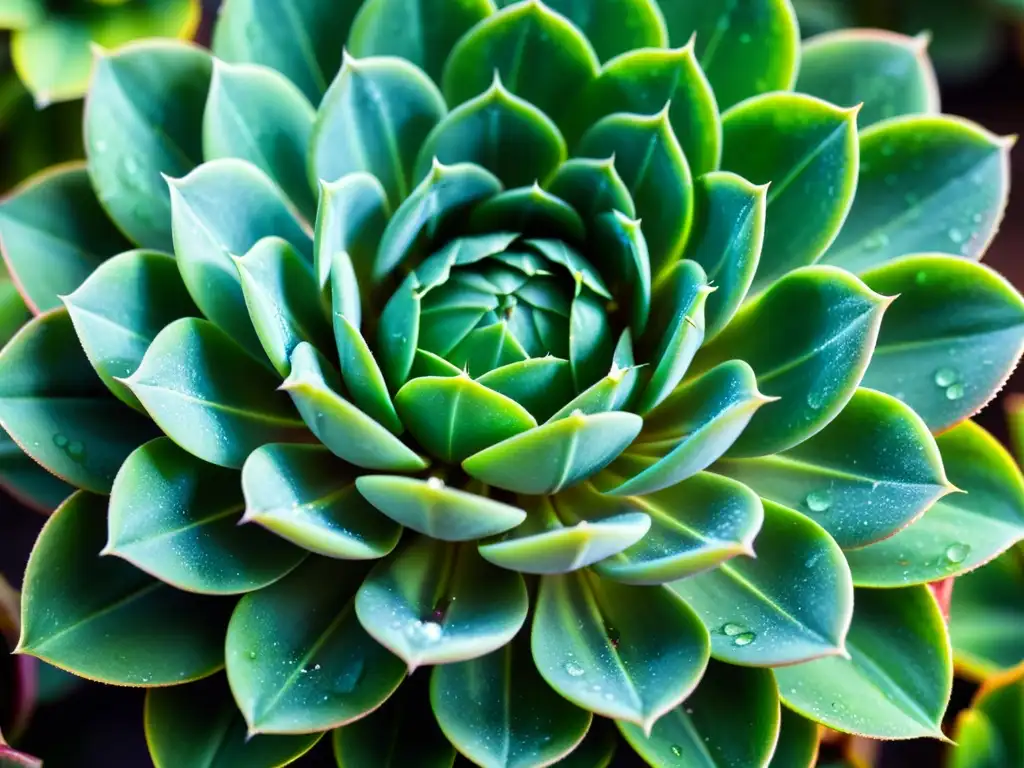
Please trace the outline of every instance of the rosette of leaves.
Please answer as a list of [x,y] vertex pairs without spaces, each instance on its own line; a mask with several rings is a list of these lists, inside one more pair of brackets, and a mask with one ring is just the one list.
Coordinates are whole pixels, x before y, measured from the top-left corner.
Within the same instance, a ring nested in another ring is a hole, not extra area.
[[93,62],[93,47],[114,48],[136,39],[154,37],[191,38],[200,22],[201,0],[4,0],[0,12],[0,30],[10,30],[10,52],[14,70],[39,107],[58,102],[80,98],[86,91]]
[[650,765],[810,765],[819,724],[881,738],[937,737],[952,678],[947,628],[926,584],[967,571],[1011,546],[1024,532],[1019,472],[969,418],[991,398],[1018,360],[1024,338],[1024,298],[979,261],[1005,209],[1008,141],[939,111],[928,64],[914,40],[852,33],[833,48],[802,52],[789,2],[576,3],[372,0],[364,5],[231,0],[219,18],[212,52],[165,42],[131,45],[98,61],[85,120],[88,163],[35,180],[0,210],[7,261],[34,317],[0,352],[0,423],[31,458],[76,488],[40,533],[26,572],[20,650],[99,681],[150,687],[144,718],[156,765],[283,765],[330,732],[339,765],[451,765],[458,751],[479,766],[607,765],[619,734]]

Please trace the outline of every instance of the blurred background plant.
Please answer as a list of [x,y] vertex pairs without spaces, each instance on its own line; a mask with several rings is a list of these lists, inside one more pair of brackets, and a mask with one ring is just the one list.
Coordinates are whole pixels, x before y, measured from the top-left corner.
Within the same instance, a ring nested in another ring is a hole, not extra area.
[[[913,35],[926,31],[932,38],[930,52],[941,79],[948,83],[965,83],[987,74],[998,65],[1010,46],[1022,42],[1020,31],[1024,26],[1024,0],[793,0],[805,37],[841,28],[864,27],[887,29]],[[1016,27],[1016,34],[1008,33],[1007,26]]]

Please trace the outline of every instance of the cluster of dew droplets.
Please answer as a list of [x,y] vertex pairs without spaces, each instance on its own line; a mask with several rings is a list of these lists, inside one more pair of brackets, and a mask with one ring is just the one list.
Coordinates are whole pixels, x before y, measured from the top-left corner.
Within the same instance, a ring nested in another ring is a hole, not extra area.
[[79,464],[84,463],[86,455],[85,445],[81,441],[75,440],[71,440],[65,435],[58,433],[53,436],[53,442],[56,447],[62,451],[73,461]]
[[964,396],[964,386],[961,380],[959,372],[955,369],[950,367],[942,367],[935,371],[933,378],[935,385],[943,390],[947,399],[953,401],[958,400]]
[[722,626],[721,631],[723,635],[732,639],[733,646],[742,647],[752,644],[756,638],[756,634],[743,625],[732,622],[728,622]]

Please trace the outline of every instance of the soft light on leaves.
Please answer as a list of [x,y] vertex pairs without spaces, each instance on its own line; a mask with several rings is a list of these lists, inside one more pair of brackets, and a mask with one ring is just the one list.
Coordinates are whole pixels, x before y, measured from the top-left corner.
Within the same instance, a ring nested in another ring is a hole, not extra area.
[[498,193],[502,187],[499,180],[483,168],[467,163],[460,163],[447,166],[435,160],[428,174],[399,206],[383,233],[372,268],[372,280],[376,283],[384,279],[409,258],[416,255],[415,249],[433,236],[448,217]]
[[685,375],[704,339],[704,310],[707,299],[714,291],[700,265],[690,260],[680,260],[675,263],[654,291],[649,329],[641,341],[644,346],[651,348],[648,357],[653,367],[641,371],[642,387],[638,389],[639,395],[632,406],[638,413],[646,415],[671,395]]
[[0,235],[4,262],[29,308],[36,312],[47,311],[60,306],[60,297],[74,291],[107,258],[130,247],[122,234],[111,224],[97,200],[84,165],[75,163],[55,167],[29,178],[0,203]]
[[1024,744],[1019,725],[1024,716],[1024,666],[1019,666],[1010,672],[988,679],[977,693],[968,710],[959,714],[953,735],[956,745],[952,750],[950,768],[996,768],[1007,765],[1013,765],[1024,761]]
[[440,82],[445,63],[454,45],[475,25],[493,13],[494,7],[488,0],[368,0],[362,3],[353,3],[352,8],[359,8],[348,39],[348,49],[354,56],[395,56],[410,61],[428,74],[435,82]]
[[203,117],[203,153],[206,161],[222,158],[236,158],[250,162],[269,176],[285,193],[297,209],[307,216],[315,214],[317,206],[316,197],[305,172],[306,156],[314,121],[314,108],[298,88],[288,79],[272,69],[250,65],[234,65],[215,60],[212,80]]
[[708,662],[708,636],[694,612],[666,587],[636,587],[605,580],[583,570],[561,575],[547,575],[542,578],[531,631],[532,654],[540,674],[554,689],[574,703],[600,715],[635,723],[648,732],[660,718],[681,702],[696,687]]
[[369,173],[357,172],[345,176],[335,182],[320,181],[320,197],[315,224],[314,247],[314,266],[319,283],[323,288],[328,284],[335,255],[340,252],[347,254],[356,274],[359,292],[365,293],[369,290],[370,274],[378,246],[391,213],[385,190],[378,179]]
[[111,491],[107,543],[101,554],[120,557],[145,572],[181,590],[215,595],[248,592],[268,585],[290,571],[306,557],[308,551],[291,545],[254,525],[238,528],[244,502],[237,472],[206,463],[185,452],[167,438],[159,438],[140,447],[125,460]]
[[188,452],[205,461],[227,467],[240,468],[251,451],[267,442],[298,442],[307,439],[308,434],[284,393],[276,391],[279,381],[272,372],[253,359],[222,330],[206,320],[183,318],[165,327],[151,343],[139,367],[132,376],[122,381],[138,398],[161,430]]
[[419,768],[452,768],[456,755],[455,747],[449,742],[432,717],[423,717],[429,706],[427,688],[414,679],[405,682],[382,706],[367,716],[333,731],[331,736],[336,763],[342,768],[360,768],[364,766],[376,768],[400,768],[414,764]]
[[1012,667],[1024,660],[1024,639],[1019,630],[1024,617],[1024,606],[1018,598],[1024,589],[1024,550],[1018,545],[985,566],[957,578],[949,612],[949,628],[953,644],[958,673],[962,676],[984,678]]
[[249,455],[243,468],[241,481],[245,502],[244,521],[258,524],[307,550],[329,557],[357,560],[383,557],[394,548],[400,538],[401,528],[384,515],[379,514],[363,497],[354,486],[359,471],[338,459],[322,446],[276,444],[263,446]]
[[629,446],[642,427],[642,418],[622,411],[587,415],[577,413],[517,435],[471,456],[462,463],[463,469],[471,476],[489,485],[525,494],[553,494],[600,471]]
[[684,46],[695,34],[697,59],[713,88],[719,107],[723,110],[751,96],[769,91],[790,89],[796,78],[800,47],[800,35],[796,15],[789,0],[747,0],[741,3],[730,0],[704,0],[700,2],[664,2],[661,6],[665,19],[671,46]]
[[737,360],[726,362],[679,387],[657,408],[647,416],[644,429],[621,461],[612,464],[608,475],[617,475],[623,480],[617,485],[607,484],[607,492],[619,495],[641,495],[667,488],[696,474],[710,465],[724,454],[749,422],[756,411],[770,401],[758,391],[753,370],[748,365]]
[[596,564],[595,571],[608,578],[634,584],[659,584],[684,578],[715,567],[735,557],[752,554],[754,539],[761,527],[764,515],[761,500],[742,484],[711,473],[702,472],[667,489],[632,499],[634,506],[650,518],[650,530],[631,547]]
[[669,103],[668,119],[695,178],[718,168],[721,155],[722,132],[715,96],[696,60],[692,39],[686,46],[669,50],[659,46],[645,47],[641,50],[630,49],[603,66],[598,76],[581,98],[576,124],[580,132],[603,117],[614,113],[655,114]]
[[859,272],[910,253],[943,252],[980,260],[1004,216],[1009,186],[1009,152],[1013,140],[1000,138],[967,120],[946,116],[910,116],[873,125],[861,134],[860,145],[861,164],[856,197],[842,230],[823,258],[825,262]]
[[964,493],[952,493],[940,499],[918,520],[892,537],[846,554],[857,585],[885,587],[931,582],[958,575],[984,564],[1024,537],[1024,478],[1014,460],[997,441],[980,427],[969,421],[939,436],[936,440],[950,482]]
[[183,179],[170,180],[174,250],[182,276],[190,294],[206,317],[230,334],[236,341],[253,350],[260,349],[248,314],[238,272],[232,258],[246,253],[263,238],[274,236],[286,240],[308,260],[312,254],[312,244],[307,225],[300,222],[280,189],[257,167],[243,160],[228,158],[206,162]]
[[[635,724],[622,722],[617,725],[627,741],[650,765],[698,765],[713,768],[736,766],[763,768],[768,765],[779,737],[780,713],[778,690],[769,670],[743,668],[711,661],[696,690],[680,705],[675,707],[656,723],[648,737]],[[798,768],[795,763],[785,768]]]
[[754,186],[741,177],[727,172],[714,172],[695,179],[695,207],[693,231],[684,256],[704,268],[708,282],[717,289],[707,297],[704,308],[705,322],[705,339],[711,339],[725,327],[739,308],[751,285],[759,262],[765,231],[768,186]]
[[527,511],[525,521],[504,535],[479,544],[479,552],[485,559],[501,567],[528,573],[563,573],[592,565],[631,546],[644,537],[651,525],[650,519],[630,499],[614,499],[600,494],[591,486],[585,483],[563,491],[556,496],[519,496],[518,501]]
[[744,102],[723,115],[724,148],[721,166],[756,184],[769,184],[766,201],[768,211],[762,251],[751,290],[758,292],[770,287],[792,269],[814,263],[825,253],[842,228],[857,191],[858,149],[856,121],[857,108],[843,109],[813,97],[792,93],[772,93]]
[[538,673],[525,634],[498,650],[475,659],[436,667],[431,674],[431,703],[435,717],[446,737],[475,764],[487,768],[527,768],[555,763],[568,754],[582,741],[591,723],[591,713],[577,707],[556,693]]
[[401,662],[372,640],[360,624],[353,608],[353,597],[366,572],[366,564],[342,562],[313,556],[277,583],[241,598],[232,614],[225,643],[225,656],[230,687],[251,733],[316,733],[346,724],[373,711],[395,691],[406,673]]
[[173,768],[187,765],[208,768],[273,768],[291,763],[314,746],[324,734],[277,736],[250,735],[222,674],[187,685],[162,687],[147,692],[144,709],[144,727],[150,754],[156,768]]
[[414,471],[426,468],[427,463],[398,438],[339,394],[342,387],[341,378],[322,354],[307,343],[301,343],[291,355],[291,375],[280,387],[291,396],[303,419],[320,441],[337,456],[352,464],[369,469]]
[[143,247],[171,251],[171,199],[163,176],[182,177],[202,160],[202,118],[212,71],[209,53],[184,44],[167,41],[148,41],[127,46],[113,54],[100,56],[94,66],[84,123],[88,170],[101,204],[116,224],[131,240]]
[[419,179],[428,174],[435,159],[443,163],[471,162],[490,171],[507,187],[523,186],[537,181],[544,182],[567,157],[566,145],[557,127],[540,109],[507,91],[497,73],[491,87],[480,95],[458,106],[442,119],[422,144],[416,164],[415,178]]
[[234,258],[250,319],[267,357],[281,376],[286,377],[290,371],[290,355],[301,342],[309,342],[320,348],[327,348],[331,338],[331,327],[328,321],[326,309],[321,303],[310,299],[318,294],[312,267],[308,260],[286,241],[275,236],[260,239],[242,258]]
[[464,375],[453,377],[422,377],[411,380],[397,392],[394,403],[403,423],[423,448],[444,462],[457,463],[486,448],[537,426],[537,422],[529,412],[515,401]]
[[358,478],[356,484],[359,491],[372,505],[397,522],[432,538],[448,541],[469,541],[499,533],[519,525],[527,515],[523,510],[477,493],[469,492],[447,486],[440,478],[433,477],[426,480],[392,475],[372,475]]
[[941,454],[926,426],[912,410],[891,396],[861,387],[835,419],[813,437],[784,452],[758,458],[719,461],[712,469],[743,482],[762,497],[813,518],[844,548],[857,548],[885,538],[918,518],[935,500],[950,492]]
[[[570,20],[582,32],[602,61],[640,48],[663,48],[669,42],[661,10],[656,0],[598,0],[594,2],[579,2],[575,0],[551,0],[547,5]],[[507,0],[499,0],[498,5],[503,6],[512,4]]]
[[[110,391],[127,404],[141,411],[142,405],[134,394],[116,378],[128,377],[135,372],[151,342],[166,325],[180,318],[199,314],[181,279],[176,261],[172,256],[153,251],[133,250],[118,255],[101,264],[76,291],[63,299],[79,340],[91,365]],[[112,294],[120,297],[118,302],[110,301]]]
[[71,320],[66,310],[60,309],[37,317],[21,329],[0,353],[0,369],[4,374],[0,388],[0,427],[35,461],[63,480],[79,488],[107,494],[121,464],[130,452],[156,434],[152,424],[111,395],[91,366],[79,343]]
[[599,63],[593,48],[576,26],[541,2],[525,0],[508,6],[482,20],[458,41],[447,58],[441,83],[448,105],[454,107],[485,91],[491,84],[496,71],[507,89],[537,107],[561,126],[568,119],[575,101],[566,95],[580,93],[597,74]]
[[138,686],[175,685],[210,675],[223,664],[223,636],[230,604],[217,599],[188,594],[156,581],[125,561],[98,555],[106,540],[106,499],[84,492],[76,492],[50,517],[36,542],[26,569],[22,597],[22,633],[18,649],[85,678],[114,684]]
[[477,658],[505,646],[522,627],[527,615],[528,598],[525,584],[520,574],[494,566],[482,559],[472,544],[453,544],[418,536],[408,545],[375,567],[360,587],[356,600],[356,609],[360,622],[377,641],[403,659],[411,670],[423,665],[442,664]]
[[693,179],[690,167],[672,127],[668,102],[660,111],[643,115],[616,113],[603,118],[585,132],[573,152],[579,156],[598,159],[614,157],[614,166],[635,204],[636,218],[641,219],[641,227],[648,246],[651,274],[655,283],[674,265],[686,242],[692,225],[694,201]]
[[[392,205],[396,206],[407,197],[418,178],[413,178],[413,170],[418,151],[429,133],[445,115],[446,109],[441,93],[425,74],[407,61],[389,57],[375,57],[361,60],[346,56],[339,72],[318,109],[309,150],[309,170],[311,179],[334,183],[351,173],[364,172],[371,174],[384,188]],[[385,4],[378,0],[364,4],[364,9]]]
[[698,353],[691,372],[701,372],[724,360],[740,358],[756,372],[758,389],[767,396],[781,398],[760,408],[728,454],[734,457],[767,455],[788,449],[820,431],[839,413],[853,395],[871,359],[882,316],[891,299],[877,294],[856,277],[836,268],[815,266],[798,269],[773,284],[763,295],[743,309],[724,330]]
[[[492,369],[477,379],[479,383],[511,399],[527,409],[539,422],[546,421],[567,402],[572,398],[575,391],[569,361],[547,356],[542,358],[532,358]],[[460,372],[456,368],[454,376]]]
[[711,634],[712,655],[730,663],[753,666],[778,666],[842,653],[853,610],[853,590],[849,569],[838,546],[816,523],[797,513],[769,502],[764,503],[764,522],[754,542],[756,558],[738,557],[714,569],[670,584],[700,616]]
[[835,730],[876,738],[903,739],[925,737],[944,738],[939,727],[951,692],[952,670],[949,644],[944,622],[937,604],[925,586],[888,590],[858,589],[855,598],[857,610],[845,645],[851,658],[826,658],[794,666],[776,668],[774,672],[784,703],[799,713]]
[[981,410],[1004,384],[1024,352],[1024,298],[1005,278],[983,265],[946,255],[908,256],[873,269],[862,276],[869,288],[887,295],[898,296],[884,316],[874,354],[863,380],[863,384],[899,397],[914,409],[934,432],[942,432]]
[[345,253],[335,254],[335,262],[332,271],[332,293],[334,304],[334,334],[337,346],[343,380],[355,403],[370,416],[394,433],[399,435],[403,428],[387,389],[383,374],[369,346],[350,317],[351,311],[343,312],[339,298],[343,296],[344,287],[336,277],[343,272],[338,267],[345,263]]
[[636,210],[631,193],[615,167],[614,158],[609,156],[603,159],[582,158],[574,157],[561,165],[547,186],[548,191],[569,203],[586,219],[611,210],[617,210],[631,218],[635,218]]
[[311,102],[317,103],[327,88],[333,73],[338,70],[346,38],[359,4],[340,5],[334,0],[304,0],[298,4],[290,0],[232,0],[222,6],[213,31],[212,49],[216,56],[229,62],[260,64],[278,70],[297,86]]
[[858,125],[862,130],[882,120],[907,115],[938,112],[940,96],[935,71],[926,50],[930,38],[926,32],[914,37],[882,30],[844,29],[813,37],[803,45],[795,90],[815,96],[842,107],[862,106],[858,116]]

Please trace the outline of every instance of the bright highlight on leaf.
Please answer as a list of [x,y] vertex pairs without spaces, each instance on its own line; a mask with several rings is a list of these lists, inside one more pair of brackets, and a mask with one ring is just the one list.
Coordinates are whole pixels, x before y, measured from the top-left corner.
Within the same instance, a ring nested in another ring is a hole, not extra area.
[[[656,766],[809,767],[818,749],[818,725],[875,738],[937,737],[950,692],[950,634],[925,584],[968,572],[1001,555],[1002,572],[967,595],[975,616],[1008,616],[1003,598],[1021,583],[1010,557],[1024,534],[1024,478],[972,417],[1002,387],[1024,350],[1024,297],[979,261],[1005,213],[1008,140],[940,113],[923,40],[860,30],[821,37],[802,46],[791,0],[364,0],[227,0],[214,26],[212,52],[164,39],[107,51],[95,62],[84,126],[88,161],[37,176],[0,203],[0,430],[0,483],[47,509],[74,490],[41,532],[25,577],[20,652],[111,684],[152,686],[144,718],[156,765],[267,768],[293,763],[327,733],[339,766],[604,768],[618,749]],[[952,620],[957,657],[985,670],[1003,666],[1014,643]],[[984,711],[962,727],[967,739],[991,747],[999,726]]]

